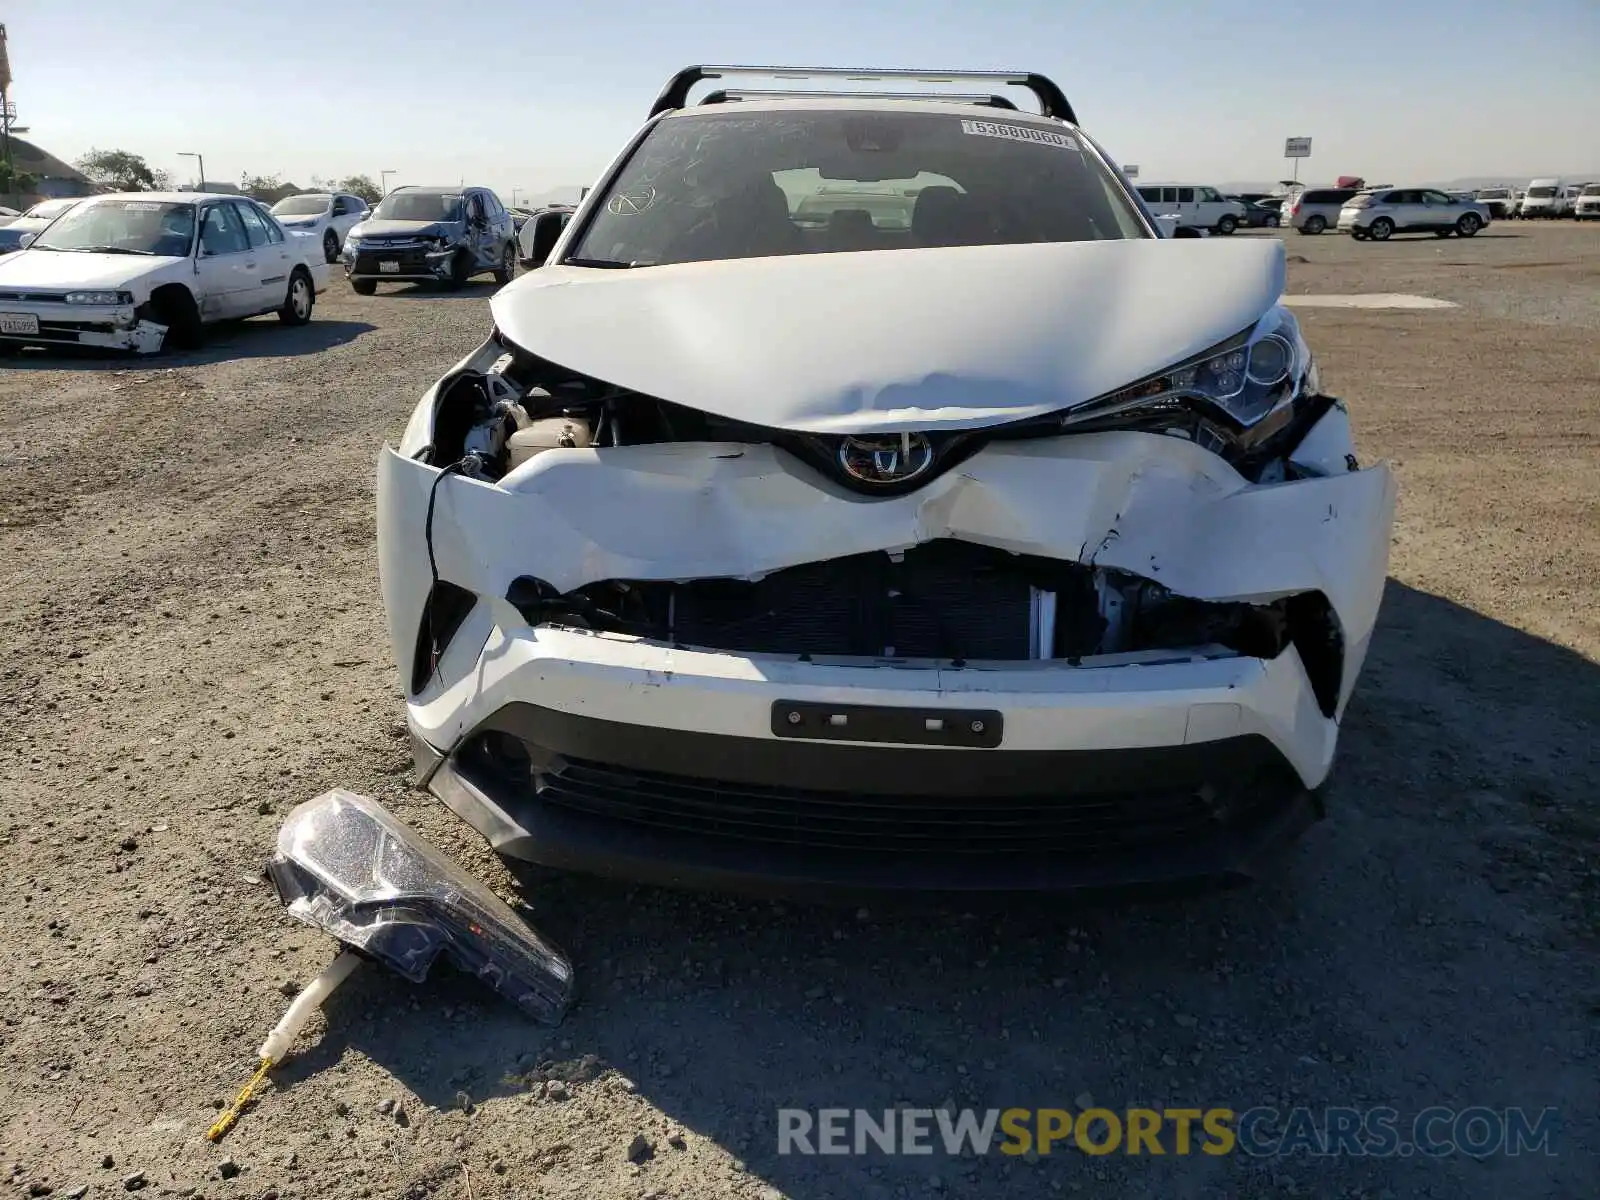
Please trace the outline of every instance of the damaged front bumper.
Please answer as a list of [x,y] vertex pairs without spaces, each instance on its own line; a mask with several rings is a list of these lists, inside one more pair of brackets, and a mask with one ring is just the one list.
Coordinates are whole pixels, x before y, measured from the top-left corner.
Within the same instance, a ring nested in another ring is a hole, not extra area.
[[[723,887],[1064,888],[1249,875],[1319,815],[1315,796],[1333,761],[1339,719],[1362,665],[1382,594],[1396,487],[1389,469],[1346,466],[1343,409],[1333,408],[1297,452],[1327,474],[1253,486],[1215,454],[1182,439],[1127,431],[991,444],[912,494],[866,501],[835,488],[779,448],[748,444],[667,444],[546,451],[493,484],[457,477],[386,450],[379,466],[380,574],[422,780],[509,856],[660,882]],[[531,575],[556,594],[607,581],[745,580],[857,555],[913,556],[952,542],[1142,581],[1196,603],[1262,607],[1316,597],[1338,653],[1296,639],[1262,655],[1199,638],[1192,645],[1053,655],[1048,636],[1010,660],[721,650],[531,618],[517,597]],[[432,548],[440,578],[465,598],[445,620],[435,605],[424,526],[435,488]]]
[[20,309],[9,303],[6,307],[7,316],[33,319],[28,330],[16,332],[0,332],[0,340],[16,344],[50,347],[75,346],[149,354],[161,350],[167,326],[139,318],[135,305],[98,306],[51,304],[46,308]]
[[451,279],[453,262],[461,248],[452,246],[432,250],[417,244],[377,249],[344,250],[343,261],[347,279],[397,282],[442,281]]

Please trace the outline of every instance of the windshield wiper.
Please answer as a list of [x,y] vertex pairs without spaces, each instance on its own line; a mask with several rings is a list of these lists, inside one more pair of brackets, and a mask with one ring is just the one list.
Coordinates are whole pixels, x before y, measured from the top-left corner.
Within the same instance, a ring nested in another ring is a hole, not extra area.
[[632,269],[642,265],[636,262],[594,258],[570,257],[561,260],[561,265],[569,265],[588,268],[605,269]]
[[82,252],[150,256],[154,256],[154,251],[119,246],[102,245],[82,248]]

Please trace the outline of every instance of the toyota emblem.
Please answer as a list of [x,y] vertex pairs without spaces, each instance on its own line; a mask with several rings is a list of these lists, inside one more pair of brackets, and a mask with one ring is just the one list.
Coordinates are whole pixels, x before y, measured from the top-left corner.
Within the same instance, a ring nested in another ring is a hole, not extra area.
[[902,433],[867,436],[849,436],[842,439],[838,452],[838,463],[845,474],[862,483],[878,485],[893,485],[906,483],[922,475],[931,467],[934,457],[932,445],[924,435],[916,433]]

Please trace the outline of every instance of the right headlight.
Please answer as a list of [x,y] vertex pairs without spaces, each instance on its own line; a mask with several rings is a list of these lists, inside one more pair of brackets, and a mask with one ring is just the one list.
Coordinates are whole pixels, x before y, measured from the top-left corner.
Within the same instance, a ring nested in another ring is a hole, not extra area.
[[1304,391],[1317,389],[1315,364],[1292,314],[1278,306],[1251,327],[1200,354],[1076,408],[1063,416],[1063,426],[1148,408],[1159,408],[1196,401],[1216,408],[1241,427],[1249,428]]

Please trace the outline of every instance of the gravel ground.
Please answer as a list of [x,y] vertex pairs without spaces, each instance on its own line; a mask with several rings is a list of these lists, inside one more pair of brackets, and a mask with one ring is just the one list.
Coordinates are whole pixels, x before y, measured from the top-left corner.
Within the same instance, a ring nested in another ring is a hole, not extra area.
[[[1287,234],[1293,292],[1416,292],[1460,301],[1459,310],[1301,313],[1332,389],[1350,400],[1365,454],[1394,461],[1402,484],[1388,598],[1329,792],[1331,814],[1261,886],[1197,900],[1078,908],[1020,904],[998,911],[807,908],[633,889],[579,879],[519,881],[449,812],[406,786],[409,761],[375,578],[372,477],[378,443],[396,438],[418,393],[487,331],[486,287],[448,296],[394,288],[364,299],[335,284],[304,331],[263,320],[222,331],[205,352],[158,362],[25,358],[0,372],[0,703],[12,729],[0,756],[0,1127],[0,1196],[147,1194],[219,1197],[868,1197],[1022,1195],[1416,1197],[1592,1197],[1600,1142],[1600,837],[1594,798],[1600,721],[1600,454],[1600,230],[1560,224],[1495,226],[1474,240],[1399,239],[1384,246]],[[258,873],[285,809],[334,785],[375,795],[508,896],[519,894],[578,964],[582,1001],[558,1031],[532,1028],[482,990],[443,972],[418,988],[368,967],[335,996],[258,1104],[220,1147],[201,1138],[293,990],[329,960],[330,943],[284,917]],[[777,1156],[776,1107],[1085,1106],[1426,1106],[1559,1109],[1551,1155],[1311,1158],[1088,1156],[1064,1147],[1041,1159]]]

